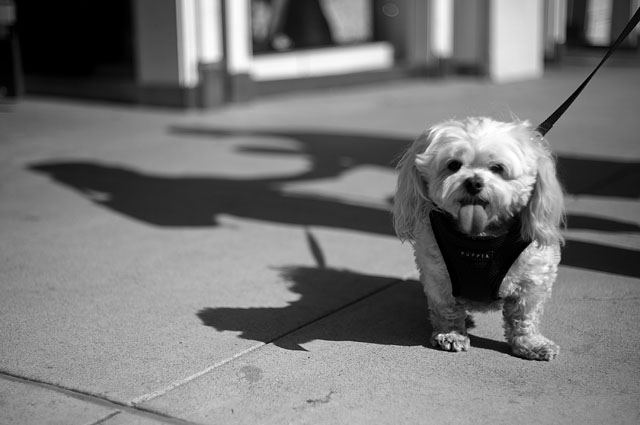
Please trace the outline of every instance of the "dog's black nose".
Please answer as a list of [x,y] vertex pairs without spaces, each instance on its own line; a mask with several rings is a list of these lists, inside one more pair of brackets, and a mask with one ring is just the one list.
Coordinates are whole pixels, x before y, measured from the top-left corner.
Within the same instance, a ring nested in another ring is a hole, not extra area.
[[469,194],[474,195],[478,194],[483,188],[484,186],[484,182],[482,178],[478,176],[474,176],[465,180],[464,184],[466,189]]

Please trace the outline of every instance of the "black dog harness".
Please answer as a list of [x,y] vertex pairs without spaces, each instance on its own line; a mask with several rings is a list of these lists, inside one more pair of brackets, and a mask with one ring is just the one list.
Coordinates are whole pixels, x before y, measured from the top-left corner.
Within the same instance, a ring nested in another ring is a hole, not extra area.
[[502,281],[512,265],[521,253],[532,242],[521,239],[519,223],[514,223],[506,234],[496,237],[470,237],[458,231],[446,214],[438,210],[433,210],[429,215],[433,231],[447,268],[452,285],[453,296],[476,301],[492,301],[500,299],[498,294]]

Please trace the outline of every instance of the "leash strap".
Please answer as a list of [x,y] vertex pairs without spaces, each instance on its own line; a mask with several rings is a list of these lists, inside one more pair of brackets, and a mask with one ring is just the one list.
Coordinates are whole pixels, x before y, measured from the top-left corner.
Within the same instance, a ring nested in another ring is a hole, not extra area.
[[537,127],[536,131],[543,137],[553,126],[556,122],[570,106],[586,86],[595,74],[606,61],[609,57],[618,47],[640,21],[640,8],[639,8],[613,44],[609,48],[602,60],[591,73],[583,82],[569,97],[563,104],[559,107],[543,122]]

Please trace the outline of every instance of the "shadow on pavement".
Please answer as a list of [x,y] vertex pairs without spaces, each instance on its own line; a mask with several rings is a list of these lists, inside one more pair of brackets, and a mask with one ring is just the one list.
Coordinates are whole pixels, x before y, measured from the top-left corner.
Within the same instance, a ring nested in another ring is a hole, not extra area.
[[[273,155],[303,155],[311,159],[312,168],[299,174],[253,179],[233,179],[222,176],[178,177],[147,174],[120,166],[87,161],[79,162],[50,162],[34,164],[29,168],[76,190],[94,202],[126,216],[149,224],[161,226],[218,226],[217,216],[221,214],[286,224],[333,227],[390,236],[394,235],[388,211],[365,206],[354,205],[330,199],[287,195],[280,190],[281,184],[339,177],[346,171],[361,165],[373,165],[391,167],[409,141],[404,139],[359,134],[355,135],[275,131],[239,131],[214,129],[174,127],[169,131],[182,135],[198,135],[216,141],[217,137],[238,136],[256,136],[256,146],[246,145],[237,148],[238,153]],[[563,157],[558,158],[559,172],[568,193],[619,197],[633,199],[640,197],[640,163]],[[640,277],[640,252],[598,243],[569,240],[563,254],[563,264],[583,268],[636,277]],[[582,214],[568,216],[569,228],[613,232],[640,232],[640,226],[633,223]],[[297,148],[285,149],[259,146],[259,137],[284,137],[298,141]]]
[[[311,160],[311,168],[299,174],[253,179],[236,179],[219,176],[179,177],[149,174],[121,166],[88,161],[44,162],[30,165],[31,169],[75,190],[95,203],[128,217],[153,225],[175,227],[219,226],[217,217],[222,214],[265,221],[306,226],[322,226],[390,236],[394,235],[388,210],[350,204],[325,198],[285,194],[280,188],[283,183],[308,182],[319,179],[337,179],[347,171],[361,165],[392,167],[409,140],[360,134],[355,135],[274,131],[240,132],[229,130],[175,127],[170,130],[175,134],[207,137],[214,143],[218,137],[243,137],[243,145],[235,148],[238,154],[301,155]],[[408,346],[426,345],[431,329],[427,319],[426,302],[420,285],[417,281],[401,282],[391,277],[373,276],[326,268],[323,252],[311,234],[307,232],[309,248],[316,261],[317,268],[290,267],[280,269],[292,292],[300,295],[299,300],[281,308],[205,308],[197,313],[203,324],[219,331],[239,331],[242,338],[276,345],[286,349],[301,350],[303,344],[313,340],[354,341],[378,344]],[[637,200],[639,196],[640,163],[560,157],[558,161],[559,172],[568,193],[627,198]],[[636,277],[640,277],[640,253],[636,250],[620,248],[598,243],[569,240],[563,252],[563,264],[583,268]],[[588,215],[584,213],[568,216],[569,228],[611,232],[640,232],[638,224]],[[510,354],[507,343],[470,335],[472,346]],[[293,149],[260,146],[259,137],[284,137],[298,141]],[[256,136],[255,145],[246,145],[247,136]],[[377,292],[381,295],[375,303],[370,301]],[[304,326],[315,320],[317,326]],[[366,296],[369,302],[358,304]],[[367,308],[364,314],[358,307]]]
[[[272,343],[282,348],[304,350],[300,345],[315,340],[353,341],[387,345],[416,346],[427,344],[430,333],[426,305],[420,283],[416,281],[402,282],[390,277],[373,276],[328,268],[298,267],[280,268],[281,275],[290,285],[290,292],[301,295],[299,299],[285,307],[262,308],[205,308],[197,313],[205,326],[210,326],[219,331],[239,331],[243,339]],[[380,293],[379,302],[362,303],[367,309],[365,314],[357,308],[358,300],[365,298],[371,301],[371,295]],[[329,320],[310,327],[308,322],[316,322],[331,314]]]
[[[428,342],[432,329],[428,319],[426,299],[423,294],[421,284],[417,281],[399,281],[390,277],[370,276],[349,271],[326,268],[298,267],[286,267],[280,269],[285,280],[291,284],[290,291],[300,295],[300,299],[285,307],[269,308],[204,308],[197,313],[203,324],[214,328],[218,331],[230,331],[239,332],[242,339],[272,343],[280,348],[292,350],[306,350],[300,345],[315,340],[350,341],[382,345],[431,347]],[[495,341],[470,334],[471,346],[511,355],[510,347],[503,341]],[[344,297],[345,287],[350,292],[362,293],[359,298],[333,310],[318,312],[318,307],[335,304],[335,300]],[[308,326],[310,322],[301,320],[312,312],[317,314],[311,319],[315,326]],[[276,332],[288,329],[283,335]],[[367,303],[358,303],[366,297]],[[298,326],[292,325],[297,321],[302,321]]]
[[619,162],[611,160],[603,160],[561,156],[558,160],[558,172],[563,185],[568,193],[576,195],[587,195],[636,199],[640,198],[640,162]]
[[218,226],[217,216],[221,214],[273,222],[300,225],[315,225],[356,230],[364,232],[391,235],[393,231],[388,211],[346,204],[332,200],[289,196],[282,193],[272,179],[245,179],[237,180],[218,177],[169,177],[147,174],[116,166],[87,162],[63,162],[32,165],[31,169],[50,176],[55,180],[78,191],[94,202],[126,216],[156,226],[185,227]]

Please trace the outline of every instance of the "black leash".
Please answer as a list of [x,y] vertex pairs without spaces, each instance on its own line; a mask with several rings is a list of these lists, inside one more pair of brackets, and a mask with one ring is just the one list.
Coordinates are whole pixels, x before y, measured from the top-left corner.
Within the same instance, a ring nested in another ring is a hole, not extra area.
[[543,137],[553,126],[556,122],[570,106],[586,86],[595,74],[606,61],[609,57],[618,47],[640,21],[640,8],[639,8],[613,44],[610,47],[601,61],[591,73],[583,82],[560,107],[559,107],[543,122],[537,127],[536,131]]

